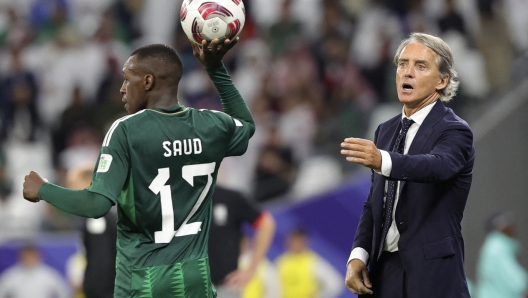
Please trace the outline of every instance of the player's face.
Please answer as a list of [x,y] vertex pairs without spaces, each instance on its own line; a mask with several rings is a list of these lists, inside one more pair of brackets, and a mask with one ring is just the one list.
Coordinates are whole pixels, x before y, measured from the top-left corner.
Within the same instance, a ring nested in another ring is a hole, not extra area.
[[144,76],[140,70],[137,60],[135,56],[131,56],[125,63],[123,67],[123,72],[124,80],[122,85],[120,91],[123,96],[121,101],[125,102],[125,109],[131,114],[138,112],[146,107],[146,97],[145,80]]
[[406,108],[414,109],[422,107],[436,100],[440,97],[439,91],[447,85],[447,79],[441,80],[436,60],[437,54],[432,50],[426,46],[420,43],[409,43],[403,50],[399,57],[396,75],[396,81],[398,97],[400,102],[404,103]]

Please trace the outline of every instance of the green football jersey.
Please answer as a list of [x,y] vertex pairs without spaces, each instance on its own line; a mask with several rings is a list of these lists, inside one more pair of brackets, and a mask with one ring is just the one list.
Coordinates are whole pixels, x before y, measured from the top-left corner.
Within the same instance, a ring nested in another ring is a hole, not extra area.
[[209,226],[211,215],[211,199],[220,163],[224,157],[244,154],[253,131],[250,124],[242,120],[233,118],[222,112],[207,110],[199,110],[181,106],[176,106],[169,110],[155,109],[146,109],[115,121],[106,135],[94,173],[92,183],[88,190],[105,196],[118,205],[118,230],[115,297],[213,297],[213,288],[211,284],[207,257]]

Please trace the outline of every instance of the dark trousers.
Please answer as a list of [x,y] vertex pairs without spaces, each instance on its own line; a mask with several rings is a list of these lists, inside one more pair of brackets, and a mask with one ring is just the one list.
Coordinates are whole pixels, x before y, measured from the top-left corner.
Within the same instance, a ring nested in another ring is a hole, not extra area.
[[373,295],[360,295],[361,298],[406,298],[405,274],[399,252],[383,252],[377,264],[376,268],[373,267],[369,275],[373,288],[372,287]]

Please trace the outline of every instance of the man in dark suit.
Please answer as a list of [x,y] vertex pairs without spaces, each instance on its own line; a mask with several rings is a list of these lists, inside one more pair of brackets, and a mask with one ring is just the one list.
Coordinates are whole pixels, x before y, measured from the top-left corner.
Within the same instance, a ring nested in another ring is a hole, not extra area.
[[461,222],[471,184],[474,159],[473,136],[468,124],[442,103],[452,99],[458,89],[458,81],[450,48],[442,39],[426,34],[414,33],[400,44],[394,60],[397,66],[396,79],[398,98],[403,104],[403,110],[401,114],[381,124],[376,131],[374,141],[348,137],[341,145],[341,152],[348,161],[372,168],[372,185],[359,222],[347,267],[346,284],[351,291],[364,297],[403,298],[469,298],[463,263],[464,257],[464,245],[461,232]]

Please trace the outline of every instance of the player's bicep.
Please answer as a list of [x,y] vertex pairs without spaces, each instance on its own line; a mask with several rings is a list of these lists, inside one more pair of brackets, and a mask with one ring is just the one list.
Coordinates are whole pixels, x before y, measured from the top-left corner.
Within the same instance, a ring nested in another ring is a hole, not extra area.
[[110,129],[105,138],[100,153],[94,172],[91,185],[88,190],[104,195],[109,198],[115,203],[116,203],[125,183],[129,173],[129,153],[124,125],[119,123],[117,126]]

